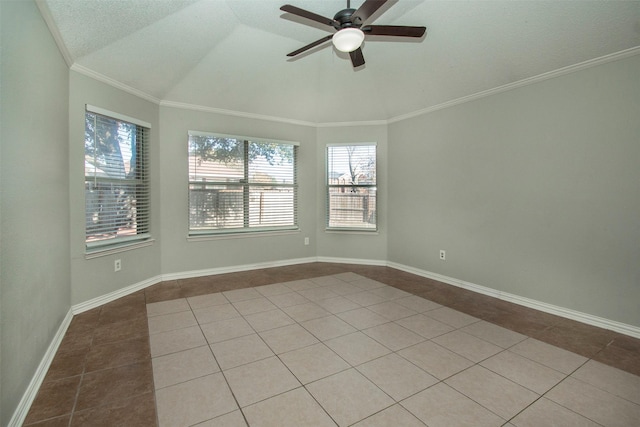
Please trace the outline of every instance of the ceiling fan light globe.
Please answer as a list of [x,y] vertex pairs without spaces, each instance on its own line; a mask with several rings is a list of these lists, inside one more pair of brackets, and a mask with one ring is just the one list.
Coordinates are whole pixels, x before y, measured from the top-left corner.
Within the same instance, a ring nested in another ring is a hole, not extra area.
[[361,45],[363,41],[365,36],[363,32],[358,28],[344,28],[335,33],[332,39],[333,44],[339,51],[348,53],[357,50]]

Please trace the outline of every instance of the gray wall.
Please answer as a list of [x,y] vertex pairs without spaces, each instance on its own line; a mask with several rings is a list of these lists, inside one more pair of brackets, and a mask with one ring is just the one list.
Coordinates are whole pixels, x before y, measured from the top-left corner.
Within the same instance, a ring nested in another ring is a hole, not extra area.
[[[389,260],[536,300],[640,327],[640,60],[640,56],[634,56],[389,125]],[[447,249],[447,261],[438,260],[438,249]]]
[[[0,1],[2,48],[2,111],[0,189],[0,364],[1,424],[7,424],[70,306],[167,274],[320,256],[394,262],[479,284],[487,287],[640,327],[640,190],[640,120],[640,55],[385,126],[311,127],[160,106],[68,69],[33,1]],[[275,236],[187,241],[187,134],[188,129],[301,142],[299,163],[300,205],[300,232]],[[84,176],[83,167],[84,107],[86,103],[151,122],[152,234],[156,240],[151,246],[86,260],[84,246]],[[339,142],[378,142],[379,234],[337,234],[324,231],[325,204],[324,181],[326,143]],[[112,261],[122,259],[122,272],[114,273]],[[438,261],[438,249],[447,249],[447,262]],[[312,241],[304,247],[304,236]]]
[[2,112],[0,186],[1,205],[0,212],[0,292],[2,296],[0,304],[0,377],[1,391],[0,424],[6,425],[10,419],[60,325],[70,308],[68,141],[68,69],[34,3],[22,1],[1,1],[1,108]]
[[[316,197],[315,128],[306,126],[166,107],[161,107],[160,116],[160,169],[162,173],[159,184],[161,189],[162,273],[169,274],[270,262],[316,256],[314,238],[316,215],[315,201]],[[188,177],[187,144],[189,130],[299,142],[298,172],[299,190],[299,223],[300,231],[289,234],[223,238],[194,241],[188,241]],[[311,245],[304,246],[304,237],[310,237]]]
[[[70,231],[72,288],[72,304],[82,303],[154,277],[160,275],[160,216],[159,159],[160,155],[159,140],[158,105],[127,93],[71,70],[70,75],[69,106],[69,171],[71,208],[70,213],[71,233]],[[151,127],[150,146],[151,204],[151,234],[157,240],[150,246],[89,259],[85,258],[85,219],[84,164],[85,107],[86,103],[150,123]],[[114,272],[114,259],[121,259],[122,271]]]

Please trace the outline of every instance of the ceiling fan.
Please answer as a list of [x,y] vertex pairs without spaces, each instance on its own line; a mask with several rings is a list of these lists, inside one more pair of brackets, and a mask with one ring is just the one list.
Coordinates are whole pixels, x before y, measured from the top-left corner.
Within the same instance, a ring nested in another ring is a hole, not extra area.
[[354,68],[365,64],[361,46],[366,34],[373,35],[421,38],[424,34],[427,28],[414,26],[364,25],[365,21],[389,0],[366,0],[357,10],[350,7],[350,0],[347,0],[347,8],[337,12],[333,18],[327,18],[322,16],[288,4],[281,7],[280,10],[323,24],[333,27],[337,32],[322,38],[286,55],[290,57],[295,56],[330,40],[338,50],[349,53]]

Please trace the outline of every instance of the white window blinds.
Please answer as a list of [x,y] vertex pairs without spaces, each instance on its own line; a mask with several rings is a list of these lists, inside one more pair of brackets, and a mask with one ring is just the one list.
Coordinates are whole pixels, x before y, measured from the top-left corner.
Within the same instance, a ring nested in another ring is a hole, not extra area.
[[327,228],[337,230],[355,230],[376,231],[377,225],[376,144],[354,144],[350,145],[334,144],[327,146]]
[[148,149],[150,128],[149,124],[88,105],[85,116],[85,185],[86,245],[89,250],[117,244],[146,239],[150,238],[150,193],[148,169]]
[[297,229],[297,179],[296,166],[297,144],[289,142],[265,141],[240,137],[219,135],[190,131],[188,147],[189,173],[189,235],[292,229]]

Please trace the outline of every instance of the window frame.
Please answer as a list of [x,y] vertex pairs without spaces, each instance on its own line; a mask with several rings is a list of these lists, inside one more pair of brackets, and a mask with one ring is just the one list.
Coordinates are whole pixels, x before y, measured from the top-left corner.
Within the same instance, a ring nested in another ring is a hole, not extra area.
[[[149,156],[152,124],[139,119],[91,105],[85,104],[85,145],[87,128],[86,121],[89,114],[96,116],[96,120],[102,118],[136,126],[136,165],[134,178],[98,177],[96,166],[94,176],[86,174],[86,150],[83,156],[85,162],[85,201],[84,205],[85,227],[85,254],[89,257],[148,245],[153,241],[151,233],[151,214],[150,156]],[[89,212],[87,208],[88,203],[87,196],[88,187],[92,182],[94,186],[98,183],[121,184],[131,185],[136,190],[135,200],[144,200],[143,207],[136,206],[135,215],[136,235],[125,235],[106,238],[94,240],[89,240],[88,219]],[[141,214],[143,219],[138,219]],[[139,232],[138,227],[143,228]]]
[[[377,181],[378,159],[378,147],[376,142],[355,142],[351,143],[331,143],[326,145],[325,152],[325,186],[326,190],[325,195],[325,231],[330,232],[336,232],[377,233],[379,229],[378,226],[378,189]],[[332,179],[330,168],[330,147],[373,147],[375,155],[374,169],[375,183],[355,184],[351,183],[347,184],[333,184],[329,181]],[[348,225],[342,226],[331,225],[332,221],[331,213],[332,209],[331,202],[331,194],[332,189],[342,189],[352,188],[365,189],[373,189],[375,193],[374,212],[375,223],[373,227],[365,226]]]
[[[188,135],[188,213],[188,240],[194,240],[216,238],[244,237],[255,234],[260,235],[290,233],[299,231],[298,218],[298,192],[299,188],[297,168],[299,143],[294,141],[288,141],[209,132],[189,130]],[[191,136],[234,139],[243,143],[243,177],[236,182],[230,181],[207,181],[205,185],[199,181],[191,181]],[[243,192],[242,202],[243,227],[204,228],[198,229],[193,227],[191,219],[191,198],[193,185],[201,185],[241,187]],[[250,143],[263,143],[288,145],[293,147],[292,184],[252,182],[248,177],[251,171],[249,167],[251,160],[248,154]],[[293,191],[293,202],[292,223],[284,225],[251,226],[250,215],[250,197],[251,189],[260,187],[289,188]]]

